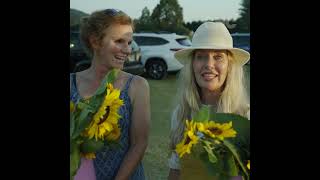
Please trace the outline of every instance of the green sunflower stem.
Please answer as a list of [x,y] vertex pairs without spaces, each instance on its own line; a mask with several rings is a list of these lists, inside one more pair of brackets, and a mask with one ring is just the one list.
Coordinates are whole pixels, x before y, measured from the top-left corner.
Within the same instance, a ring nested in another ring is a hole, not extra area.
[[80,166],[81,161],[79,160],[81,160],[80,155],[80,148],[78,144],[77,143],[73,143],[71,144],[70,161],[70,179],[73,180]]
[[80,146],[80,148],[81,152],[86,153],[94,153],[101,150],[104,146],[104,142],[100,140],[98,140],[98,141],[93,138],[91,139],[85,139],[83,143]]
[[246,176],[246,180],[249,180],[250,178],[250,177],[245,167],[238,154],[236,149],[229,141],[225,140],[224,139],[223,143],[227,149],[231,152],[233,156],[240,166],[242,170],[242,171],[245,175]]
[[211,163],[216,163],[218,160],[216,156],[215,155],[212,150],[214,149],[211,147],[212,143],[208,141],[204,140],[202,140],[202,142],[204,145],[203,147],[206,151],[208,155],[208,158]]

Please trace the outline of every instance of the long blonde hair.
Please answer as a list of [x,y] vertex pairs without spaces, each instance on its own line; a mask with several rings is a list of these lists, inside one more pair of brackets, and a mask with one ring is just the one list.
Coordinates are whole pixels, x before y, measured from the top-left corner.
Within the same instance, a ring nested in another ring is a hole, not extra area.
[[[191,56],[192,61],[189,61],[180,72],[179,79],[179,83],[180,81],[178,92],[181,92],[178,97],[178,102],[174,113],[172,118],[176,118],[178,124],[176,128],[172,130],[170,135],[171,139],[170,145],[171,149],[175,149],[176,144],[178,144],[182,139],[185,126],[185,120],[190,119],[192,114],[198,111],[201,105],[201,98],[200,89],[197,84],[195,78],[192,65],[194,55],[194,51]],[[249,99],[245,87],[245,81],[244,77],[243,66],[234,61],[233,56],[231,52],[227,51],[227,56],[229,61],[228,66],[228,74],[223,86],[224,88],[218,101],[217,112],[234,113],[245,116],[247,111],[249,107]]]

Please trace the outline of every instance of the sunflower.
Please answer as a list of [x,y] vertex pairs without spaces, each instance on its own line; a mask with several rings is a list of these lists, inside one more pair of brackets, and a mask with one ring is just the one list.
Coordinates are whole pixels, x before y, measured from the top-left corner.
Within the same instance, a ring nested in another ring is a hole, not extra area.
[[119,99],[120,94],[120,90],[116,89],[113,88],[112,84],[108,83],[107,86],[107,93],[104,100],[98,110],[96,114],[94,114],[93,118],[89,125],[85,130],[84,134],[89,137],[89,139],[95,137],[97,141],[99,137],[101,139],[103,140],[109,133],[110,133],[115,129],[115,125],[117,125],[119,120],[121,116],[118,113],[119,108],[123,105],[123,100]]
[[95,153],[81,153],[81,156],[87,159],[92,159],[96,158]]
[[119,137],[121,132],[120,129],[117,124],[113,124],[113,131],[112,131],[104,137],[106,138],[106,139],[111,141],[113,140],[117,140]]
[[190,154],[192,146],[197,143],[199,139],[196,134],[196,123],[195,123],[192,121],[189,122],[187,119],[186,124],[186,130],[185,130],[183,139],[180,143],[176,145],[176,151],[180,158],[186,153]]
[[234,137],[236,136],[236,132],[233,128],[232,130],[232,122],[220,124],[213,121],[209,121],[209,122],[202,123],[198,123],[198,130],[208,135],[213,138],[217,138],[221,140],[224,140],[224,138]]

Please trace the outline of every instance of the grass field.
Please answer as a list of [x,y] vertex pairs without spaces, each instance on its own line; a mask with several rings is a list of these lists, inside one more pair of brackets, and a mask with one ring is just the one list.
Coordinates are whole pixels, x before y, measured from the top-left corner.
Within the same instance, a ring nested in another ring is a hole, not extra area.
[[[143,162],[146,176],[148,180],[163,180],[167,179],[168,171],[167,161],[169,152],[168,149],[169,138],[170,124],[170,118],[174,105],[173,101],[176,94],[177,88],[177,80],[176,75],[169,75],[168,77],[162,80],[154,80],[148,79],[149,84],[150,88],[151,104],[151,127],[150,131],[149,144],[144,157]],[[246,76],[248,80],[247,87],[248,85],[248,91],[250,94],[250,79],[247,77],[250,77],[250,65],[246,65],[245,68]]]

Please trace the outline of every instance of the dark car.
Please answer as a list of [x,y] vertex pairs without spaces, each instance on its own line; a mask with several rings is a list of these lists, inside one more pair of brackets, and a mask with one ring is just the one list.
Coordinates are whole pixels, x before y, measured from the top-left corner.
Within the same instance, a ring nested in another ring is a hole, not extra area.
[[75,70],[76,66],[80,66],[78,65],[84,62],[82,61],[89,61],[90,59],[85,52],[82,45],[80,41],[79,34],[78,32],[70,32],[70,72],[75,72]]
[[[70,72],[78,72],[86,69],[90,67],[91,63],[91,60],[85,52],[79,36],[79,32],[70,32]],[[132,74],[140,75],[144,73],[144,67],[141,62],[141,52],[140,48],[135,41],[132,41],[131,45],[132,51],[127,60],[125,61],[123,71],[125,71]]]

